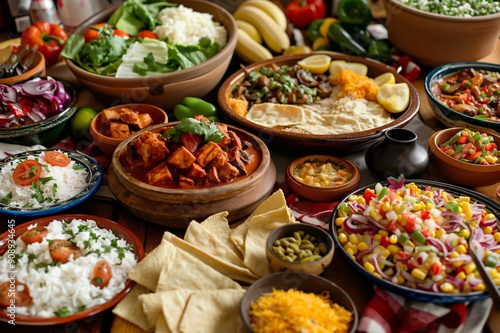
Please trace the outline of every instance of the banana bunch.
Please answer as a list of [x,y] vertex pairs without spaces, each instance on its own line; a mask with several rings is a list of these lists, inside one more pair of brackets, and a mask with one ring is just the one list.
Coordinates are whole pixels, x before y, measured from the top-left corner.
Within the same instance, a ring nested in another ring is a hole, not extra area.
[[234,12],[233,16],[236,21],[238,28],[237,34],[238,39],[235,51],[238,56],[245,62],[250,63],[261,61],[273,58],[272,52],[280,54],[290,46],[290,39],[286,32],[287,26],[287,19],[284,13],[279,6],[269,0],[244,0]]

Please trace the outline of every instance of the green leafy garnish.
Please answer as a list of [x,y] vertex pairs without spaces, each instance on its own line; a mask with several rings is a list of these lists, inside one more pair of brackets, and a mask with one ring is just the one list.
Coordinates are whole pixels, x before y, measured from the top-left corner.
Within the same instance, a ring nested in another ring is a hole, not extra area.
[[31,197],[35,199],[40,203],[42,203],[46,200],[44,196],[43,197],[43,192],[38,182],[33,182],[31,188],[34,192],[35,193],[32,193]]
[[1,199],[0,202],[1,203],[5,205],[9,205],[10,201],[11,200],[13,196],[12,192],[9,192],[6,196]]
[[179,124],[169,129],[163,133],[163,137],[167,138],[170,142],[175,143],[179,143],[181,135],[186,132],[199,135],[202,139],[202,142],[211,141],[215,142],[219,142],[225,135],[222,131],[220,131],[216,124],[212,122],[208,123],[205,121],[200,121],[193,118],[184,118]]
[[39,178],[39,182],[42,184],[46,184],[48,182],[52,180],[54,180],[54,178],[52,177],[41,177],[43,178]]
[[78,170],[85,169],[85,166],[77,163],[75,163],[74,165],[73,163],[73,168],[74,170]]
[[71,312],[67,307],[63,307],[61,308],[55,312],[55,315],[62,318],[66,317],[71,314]]

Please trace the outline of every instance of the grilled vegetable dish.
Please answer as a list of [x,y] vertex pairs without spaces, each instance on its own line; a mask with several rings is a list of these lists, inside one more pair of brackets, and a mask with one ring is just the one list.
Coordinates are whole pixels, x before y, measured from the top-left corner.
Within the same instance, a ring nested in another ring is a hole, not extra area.
[[500,121],[500,73],[486,70],[476,70],[471,68],[469,69],[461,70],[454,74],[444,77],[433,89],[434,96],[445,105],[456,111],[472,117],[484,120],[497,122]]
[[122,158],[122,163],[126,171],[130,173],[134,178],[149,184],[162,187],[183,189],[209,187],[227,183],[252,173],[260,165],[261,154],[253,144],[244,137],[229,129],[225,124],[209,122],[204,116],[197,116],[193,118],[185,118],[175,126],[166,127],[163,133],[145,131],[129,143],[126,151]]

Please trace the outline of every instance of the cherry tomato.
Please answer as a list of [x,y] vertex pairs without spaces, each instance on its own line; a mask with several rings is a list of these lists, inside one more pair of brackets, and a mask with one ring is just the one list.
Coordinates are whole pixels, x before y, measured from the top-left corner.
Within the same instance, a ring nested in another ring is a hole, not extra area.
[[138,38],[143,38],[158,39],[158,36],[153,32],[149,30],[142,30],[135,36]]
[[37,181],[40,177],[42,170],[42,165],[38,162],[34,160],[25,160],[18,165],[14,170],[13,175],[13,179],[16,184],[22,186],[28,186]]
[[43,238],[48,234],[48,229],[44,226],[39,226],[25,231],[20,237],[23,242],[27,245],[29,244],[38,243],[42,242]]
[[54,239],[49,247],[50,254],[54,261],[64,263],[68,262],[70,256],[73,255],[73,260],[83,255],[82,251],[77,246],[66,240]]
[[99,260],[94,267],[93,275],[91,281],[92,284],[102,289],[108,285],[112,277],[112,269],[109,263],[105,260]]
[[114,35],[121,37],[124,39],[129,39],[130,37],[131,36],[127,33],[123,31],[118,29],[114,29],[113,31]]
[[[31,305],[32,301],[32,297],[30,295],[28,286],[26,284],[16,281],[12,286],[9,280],[0,285],[0,307],[7,307],[12,304],[19,307]],[[11,286],[14,288],[11,290]]]
[[67,166],[70,162],[70,158],[65,154],[60,152],[52,151],[48,151],[46,152],[45,153],[45,158],[46,162],[54,166],[58,166],[63,167]]
[[94,24],[88,28],[87,29],[84,33],[84,36],[85,40],[87,43],[91,41],[91,40],[95,40],[99,39],[99,33],[102,28],[107,24],[105,23],[97,23],[99,24]]

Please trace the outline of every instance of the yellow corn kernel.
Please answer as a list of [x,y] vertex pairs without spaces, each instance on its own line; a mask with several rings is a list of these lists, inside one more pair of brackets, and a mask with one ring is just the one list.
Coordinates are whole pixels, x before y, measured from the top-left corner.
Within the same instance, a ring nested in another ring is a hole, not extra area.
[[345,249],[346,253],[350,255],[351,256],[355,255],[354,254],[354,252],[352,248],[350,247],[349,247]]
[[359,243],[359,239],[358,239],[356,234],[350,234],[348,240],[349,238],[349,242],[353,243],[351,244],[355,244]]
[[396,279],[397,279],[395,283],[401,285],[403,285],[405,282],[405,280],[403,276],[402,275],[398,275]]
[[496,164],[496,163],[498,159],[499,158],[494,156],[488,155],[486,156],[484,156],[484,158],[488,163],[492,164]]
[[441,229],[437,229],[435,233],[435,237],[439,239],[440,238],[447,232],[445,230],[440,228]]
[[483,231],[484,231],[485,234],[490,234],[494,231],[493,230],[491,226],[486,226],[488,227],[485,227]]
[[389,238],[389,242],[392,244],[396,244],[398,241],[398,237],[394,234],[392,234]]
[[464,264],[465,273],[468,274],[469,274],[475,271],[476,270],[476,266],[474,262],[472,261],[470,262],[465,265]]
[[370,217],[372,217],[376,222],[380,221],[383,217],[379,212],[377,209],[371,209],[369,213]]
[[457,246],[456,245],[456,250],[459,254],[463,254],[467,253],[467,251],[466,247],[462,244],[461,244]]
[[392,244],[387,247],[387,251],[388,249],[392,255],[393,253],[393,255],[399,252],[400,250],[399,246]]
[[408,240],[410,241],[407,241],[406,246],[409,246],[414,248],[415,246],[415,245],[412,241]]
[[412,269],[411,275],[415,278],[420,280],[424,280],[426,277],[428,273],[429,272],[423,269],[417,268],[413,268],[415,269]]
[[489,272],[490,276],[494,279],[500,278],[500,275],[497,270],[493,269],[489,270]]
[[382,277],[379,273],[375,272],[371,273],[378,278],[382,278]]
[[340,233],[338,236],[338,238],[341,244],[346,244],[348,240],[348,238],[346,234],[344,233]]
[[388,236],[389,234],[387,230],[380,229],[378,232],[378,234],[380,234],[382,236]]
[[467,239],[470,237],[470,231],[466,229],[462,229],[461,231],[460,229],[459,235],[462,236]]
[[357,247],[359,251],[363,251],[368,249],[368,245],[364,242],[359,242],[357,245]]
[[342,226],[344,221],[345,221],[345,217],[337,217],[335,220],[335,225],[338,226]]
[[368,262],[363,263],[365,264],[363,265],[366,270],[371,273],[375,272],[375,268],[371,263],[367,261]]
[[425,204],[423,202],[419,202],[414,204],[413,203],[412,210],[417,211],[423,210],[425,208]]
[[496,284],[494,285],[500,285],[500,278],[497,278],[492,281]]
[[373,237],[374,240],[380,242],[382,237],[383,236],[379,234],[375,234]]
[[485,219],[488,220],[494,219],[495,217],[495,215],[490,213],[489,213],[485,215]]
[[356,254],[358,251],[358,250],[357,246],[351,243],[352,244],[349,244],[350,249],[352,250],[352,254]]
[[479,283],[478,285],[472,288],[472,290],[481,291],[485,291],[486,289],[486,287],[484,283]]
[[460,272],[455,276],[461,280],[465,280],[467,276],[465,273],[465,272],[462,271]]
[[434,206],[432,203],[428,202],[425,204],[425,208],[426,210],[430,210],[435,207]]
[[383,250],[380,254],[380,257],[384,259],[387,259],[391,253],[388,249]]
[[366,202],[364,198],[365,197],[359,196],[361,197],[358,197],[355,201],[360,204],[366,204]]
[[378,245],[374,248],[373,253],[375,253],[381,251],[387,250],[386,249],[385,247],[381,245]]
[[495,232],[494,237],[494,238],[496,242],[500,242],[500,232]]
[[452,292],[454,288],[454,287],[451,283],[447,282],[445,282],[440,285],[440,287],[441,291],[446,292]]

